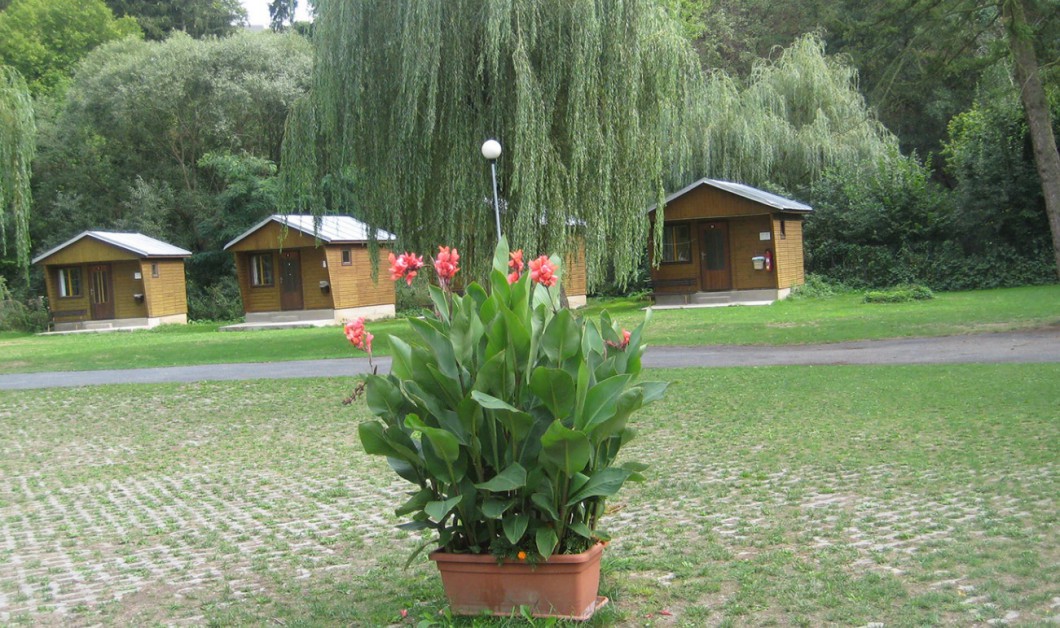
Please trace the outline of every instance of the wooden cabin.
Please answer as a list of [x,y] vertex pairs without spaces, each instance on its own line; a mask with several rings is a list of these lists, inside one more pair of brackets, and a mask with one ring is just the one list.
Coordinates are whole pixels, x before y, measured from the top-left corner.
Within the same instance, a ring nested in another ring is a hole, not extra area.
[[377,280],[373,282],[368,247],[369,238],[388,243],[396,238],[382,229],[370,235],[366,224],[347,216],[273,215],[255,225],[226,245],[225,250],[233,251],[247,324],[304,322],[339,323],[359,317],[374,319],[394,316],[396,297],[394,286],[382,267]]
[[569,308],[576,309],[585,306],[587,302],[587,269],[585,243],[583,238],[579,237],[577,247],[574,253],[566,256],[563,260],[562,274],[562,284]]
[[121,328],[153,327],[163,324],[187,324],[187,303],[184,262],[191,252],[139,233],[121,233],[101,231],[87,231],[34,258],[33,264],[43,264],[47,295],[55,331],[98,330]]
[[[703,178],[665,198],[662,258],[652,265],[652,284],[657,304],[690,304],[767,303],[787,297],[793,287],[804,284],[803,221],[812,208],[802,203],[738,183]],[[655,207],[648,210],[654,225]]]

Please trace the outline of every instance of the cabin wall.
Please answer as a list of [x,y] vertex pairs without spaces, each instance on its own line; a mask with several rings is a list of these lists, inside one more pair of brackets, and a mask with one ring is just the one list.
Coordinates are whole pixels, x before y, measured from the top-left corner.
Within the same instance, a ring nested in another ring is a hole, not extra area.
[[288,228],[277,222],[271,221],[232,246],[229,250],[235,252],[261,251],[265,252],[278,249],[315,248],[319,243],[315,238],[306,235],[296,229]]
[[320,288],[320,282],[330,282],[329,269],[330,264],[324,246],[319,247],[299,249],[302,280],[302,286],[304,309],[333,309],[333,297],[330,288],[326,291]]
[[[276,251],[249,251],[235,253],[236,261],[237,277],[240,287],[245,313],[280,311],[280,293],[278,267],[278,255]],[[250,286],[249,260],[252,254],[258,252],[271,253],[273,285],[269,286]]]
[[587,294],[587,278],[586,255],[584,241],[580,239],[578,247],[574,253],[564,258],[563,263],[563,280],[562,285],[568,297],[575,296],[583,296]]
[[[154,318],[183,314],[187,314],[187,296],[185,266],[183,259],[142,259],[141,264],[141,271],[143,288],[141,292],[145,295],[145,300],[147,311],[146,316]],[[158,277],[154,277],[152,271],[152,265],[157,265]]]
[[[396,303],[395,283],[386,276],[385,259],[389,251],[380,247],[380,268],[377,280],[373,281],[371,275],[371,260],[367,245],[337,244],[326,247],[326,251],[332,296],[335,309],[340,310],[375,305],[391,305]],[[349,249],[351,253],[351,265],[342,265],[342,249]]]
[[805,284],[803,236],[803,218],[799,216],[791,216],[779,215],[772,218],[775,246],[776,269],[778,288],[783,289]]
[[[752,257],[763,255],[767,249],[774,249],[771,220],[769,216],[746,217],[729,220],[730,260],[733,282],[733,290],[768,289],[777,287],[777,273],[764,270],[754,270]],[[761,233],[769,234],[770,240],[761,240]]]

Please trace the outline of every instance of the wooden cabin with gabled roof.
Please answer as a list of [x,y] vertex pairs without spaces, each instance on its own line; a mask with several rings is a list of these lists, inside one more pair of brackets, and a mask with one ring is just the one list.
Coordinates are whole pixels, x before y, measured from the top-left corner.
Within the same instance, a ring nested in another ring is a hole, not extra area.
[[[652,264],[652,284],[657,305],[690,305],[766,304],[786,297],[793,287],[804,284],[803,221],[813,209],[808,205],[739,183],[703,178],[677,191],[665,198],[662,257]],[[648,212],[654,226],[656,212],[653,206]]]
[[233,253],[246,317],[245,325],[296,324],[327,325],[363,317],[369,320],[395,316],[396,295],[393,283],[383,274],[373,281],[368,246],[369,238],[381,243],[383,257],[387,252],[385,245],[395,239],[394,235],[382,230],[370,233],[367,225],[349,216],[272,215],[258,223],[223,247]]
[[47,294],[54,331],[101,330],[124,328],[150,328],[163,324],[187,324],[187,303],[184,262],[191,252],[139,233],[125,233],[101,231],[86,231],[34,258],[33,264],[43,264]]

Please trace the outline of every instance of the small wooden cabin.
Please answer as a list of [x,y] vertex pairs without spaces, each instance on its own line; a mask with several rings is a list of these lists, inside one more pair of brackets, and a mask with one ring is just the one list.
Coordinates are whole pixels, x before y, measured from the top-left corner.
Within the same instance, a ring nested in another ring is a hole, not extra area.
[[139,233],[123,233],[100,231],[87,231],[34,258],[33,264],[43,264],[47,294],[55,331],[148,327],[164,324],[187,324],[187,303],[184,262],[191,252]]
[[[652,268],[652,281],[657,303],[766,303],[787,297],[793,287],[804,283],[803,220],[812,208],[802,203],[738,183],[702,178],[665,198],[662,257]],[[648,211],[654,224],[655,207]]]
[[369,236],[377,241],[388,242],[396,238],[382,229],[370,235],[366,224],[348,216],[272,215],[249,229],[226,245],[225,250],[233,251],[247,323],[277,323],[307,321],[329,321],[338,323],[359,317],[374,319],[394,316],[396,297],[394,286],[382,268],[378,280],[372,281],[368,244]]

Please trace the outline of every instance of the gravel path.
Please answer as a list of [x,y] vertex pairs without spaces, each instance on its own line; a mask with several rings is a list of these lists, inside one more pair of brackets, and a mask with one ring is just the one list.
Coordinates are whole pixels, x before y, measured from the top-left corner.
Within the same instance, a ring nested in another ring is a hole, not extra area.
[[[778,346],[727,346],[723,345],[676,347],[670,346],[649,347],[643,360],[647,368],[718,367],[791,365],[1001,363],[1037,363],[1060,362],[1060,326],[1037,330],[958,336],[861,341],[813,345]],[[241,363],[117,370],[54,372],[0,375],[0,390],[67,387],[127,383],[151,384],[155,383],[341,376],[368,372],[367,359],[350,358],[266,363]],[[386,372],[390,365],[388,357],[377,360],[381,372]]]

